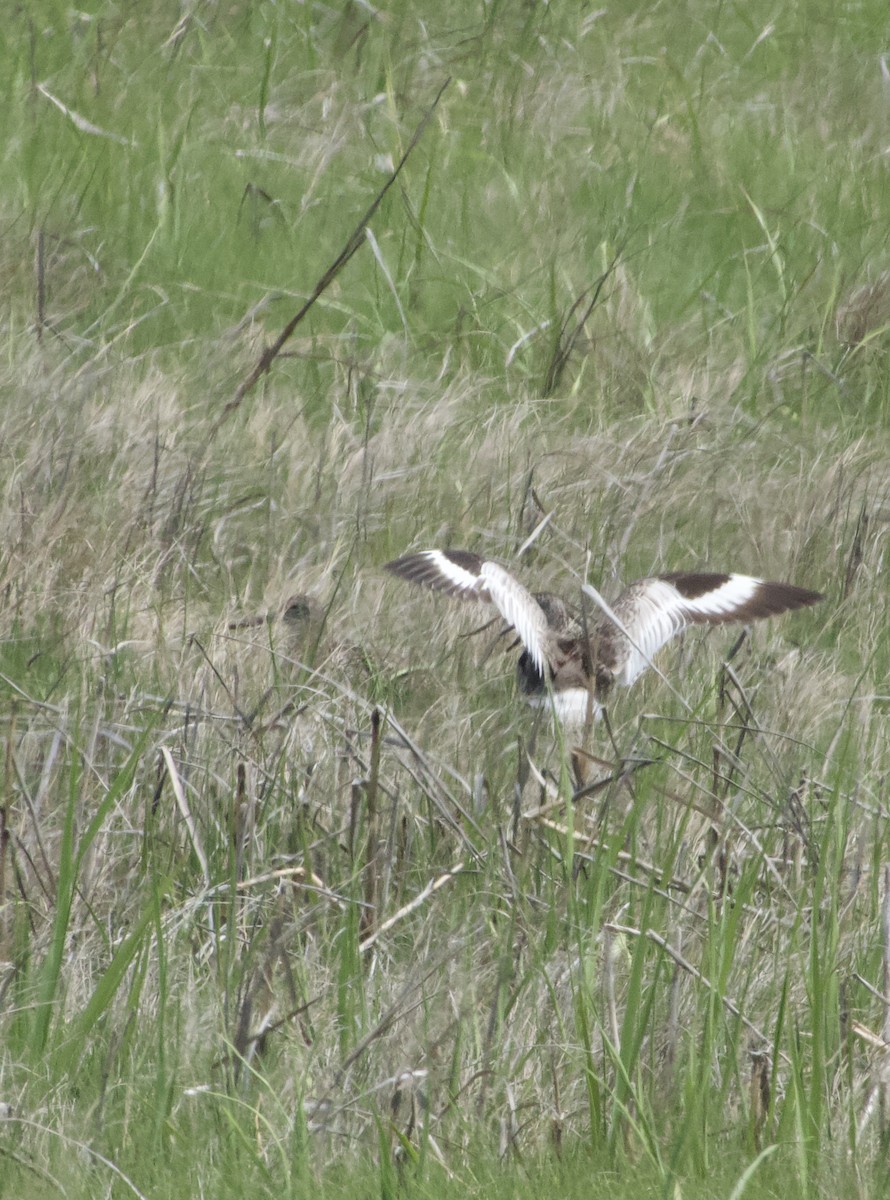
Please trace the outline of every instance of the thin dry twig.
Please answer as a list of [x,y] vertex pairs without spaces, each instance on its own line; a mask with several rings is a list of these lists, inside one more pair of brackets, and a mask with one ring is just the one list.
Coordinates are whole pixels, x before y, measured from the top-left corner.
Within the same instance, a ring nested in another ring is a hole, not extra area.
[[211,887],[211,876],[208,860],[203,848],[198,829],[186,797],[184,788],[171,752],[167,747],[162,747],[161,751],[177,804],[184,819],[191,843],[200,866],[205,883],[205,887]]
[[607,925],[604,929],[604,942],[602,960],[602,981],[606,1000],[609,1034],[615,1054],[620,1056],[621,1046],[621,1039],[615,988],[614,960],[615,952],[613,930]]
[[861,1137],[876,1113],[880,1114],[881,1128],[886,1129],[886,1094],[888,1087],[888,1073],[890,1073],[890,1046],[884,1036],[878,1035],[860,1022],[853,1020],[850,1025],[851,1034],[879,1053],[873,1072],[873,1081],[869,1086],[857,1126],[857,1134]]
[[[726,1010],[735,1017],[765,1046],[770,1044],[766,1035],[744,1016],[737,1004],[729,997],[723,994],[715,984],[678,951],[671,946],[666,939],[652,929],[641,930],[633,927],[609,923],[602,928],[611,932],[618,932],[631,936],[646,937],[657,945],[682,969],[697,979],[717,996]],[[792,1061],[784,1052],[778,1051],[789,1066]]]
[[881,910],[882,952],[882,984],[884,1000],[883,1026],[882,1030],[885,1043],[890,1044],[890,987],[890,865],[884,864],[884,893]]
[[[598,304],[603,287],[616,269],[626,246],[626,240],[621,245],[606,269],[591,289],[586,289],[580,293],[571,306],[561,325],[548,368],[543,389],[544,398],[550,397],[559,385],[564,370],[574,350],[576,344],[587,322]],[[573,319],[589,295],[589,301],[570,332],[569,327]]]
[[366,816],[366,844],[364,870],[364,907],[361,918],[365,940],[373,939],[373,931],[377,920],[378,896],[379,811],[378,807],[381,730],[381,714],[379,708],[374,708],[371,717],[371,738],[370,767],[364,789]]
[[417,895],[359,943],[359,953],[366,953],[382,935],[405,917],[422,905],[427,899],[442,887],[451,881],[464,870],[464,863],[458,863],[448,871],[434,879]]
[[95,125],[80,114],[66,105],[43,85],[38,83],[36,90],[56,107],[64,116],[68,118],[77,130],[82,133],[107,139],[121,145],[128,146],[132,143],[127,138],[108,130],[103,129]]
[[366,240],[366,230],[384,198],[396,181],[421,138],[443,94],[450,82],[450,76],[443,83],[433,101],[419,123],[402,157],[358,223],[339,254],[319,279],[308,299],[286,325],[273,343],[264,350],[253,369],[240,385],[211,428],[210,435],[211,440],[224,423],[240,406],[244,399],[268,370],[307,313],[336,278]]
[[42,341],[44,331],[46,327],[46,260],[45,231],[42,225],[37,232],[35,251],[35,271],[36,311],[35,330],[38,343]]
[[881,1060],[881,1067],[878,1072],[880,1095],[881,1129],[886,1130],[890,1116],[890,1059],[886,1050],[890,1043],[890,966],[890,865],[885,863],[883,873],[884,892],[881,909],[882,967],[882,985],[884,996],[882,1027],[882,1036],[885,1048]]
[[[420,779],[407,763],[402,763],[433,804],[446,823],[460,839],[471,854],[476,858],[480,857],[480,851],[467,834],[462,825],[469,825],[480,837],[484,837],[483,830],[471,814],[446,787],[426,756],[390,711],[386,713],[387,724],[394,731],[403,747],[409,751],[424,777]],[[471,795],[471,788],[454,772],[450,774],[459,781]],[[456,820],[452,810],[456,810],[462,820]]]

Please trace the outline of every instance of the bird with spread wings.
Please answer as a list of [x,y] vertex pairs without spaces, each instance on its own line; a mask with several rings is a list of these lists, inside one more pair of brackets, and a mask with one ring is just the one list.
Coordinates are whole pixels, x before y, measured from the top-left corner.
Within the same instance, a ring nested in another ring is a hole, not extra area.
[[558,596],[548,592],[531,593],[505,568],[472,552],[451,549],[414,552],[386,564],[386,570],[415,584],[460,599],[492,605],[516,635],[523,648],[517,666],[518,687],[534,706],[550,705],[556,717],[568,727],[578,727],[599,716],[612,685],[630,686],[671,638],[690,625],[745,623],[815,604],[823,598],[820,593],[782,582],[767,581],[740,574],[677,572],[641,579],[629,585],[609,609],[590,622]]

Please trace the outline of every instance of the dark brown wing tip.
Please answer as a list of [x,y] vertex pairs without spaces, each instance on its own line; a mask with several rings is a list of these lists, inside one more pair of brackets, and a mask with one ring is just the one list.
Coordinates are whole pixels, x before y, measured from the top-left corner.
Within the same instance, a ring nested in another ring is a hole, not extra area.
[[783,582],[771,581],[764,581],[756,593],[756,598],[771,614],[811,606],[824,600],[824,594]]
[[415,568],[416,560],[421,556],[414,554],[409,554],[389,561],[384,564],[383,569],[397,576],[410,578],[412,570]]
[[[404,577],[414,574],[419,571],[440,573],[440,568],[429,558],[431,551],[420,551],[405,555],[384,564],[384,569]],[[449,548],[436,552],[449,560],[457,566],[472,573],[478,573],[483,561],[479,555],[467,551]]]
[[393,575],[420,586],[434,589],[442,587],[442,578],[439,572],[423,553],[414,553],[402,556],[385,564],[384,569]]
[[[734,607],[722,605],[710,611],[697,608],[687,613],[687,619],[696,624],[722,624],[728,622],[746,622],[768,618],[790,611],[813,605],[825,598],[821,593],[784,582],[774,581],[758,581],[743,575],[739,580],[756,585],[742,601],[736,601]],[[710,593],[716,594],[735,577],[725,574],[694,572],[669,574],[658,577],[671,583],[683,598],[690,601],[708,598]]]
[[769,618],[790,611],[813,605],[825,598],[820,593],[783,582],[771,581],[762,581],[748,600],[734,611],[731,619],[743,623],[754,620]]
[[[431,551],[422,551],[403,556],[384,564],[384,569],[397,576],[420,586],[461,598],[472,598],[473,594],[468,587],[450,578],[439,562],[431,557]],[[457,567],[475,576],[479,574],[483,561],[478,555],[465,551],[449,549],[433,552],[447,559]]]

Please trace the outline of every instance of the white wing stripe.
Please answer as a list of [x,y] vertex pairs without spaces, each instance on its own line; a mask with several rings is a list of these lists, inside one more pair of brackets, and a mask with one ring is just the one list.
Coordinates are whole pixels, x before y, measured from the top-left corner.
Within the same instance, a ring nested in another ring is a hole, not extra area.
[[492,601],[506,621],[513,627],[542,677],[546,678],[545,661],[545,649],[548,627],[546,617],[541,607],[532,595],[509,573],[494,562],[484,561],[481,568],[480,582],[486,589]]
[[483,585],[481,576],[476,575],[460,566],[441,551],[437,550],[422,551],[420,556],[427,559],[445,579],[461,590],[466,591],[479,591]]
[[468,552],[452,552],[430,549],[408,556],[388,565],[391,569],[421,585],[444,591],[461,598],[472,598],[494,605],[506,622],[514,628],[542,679],[547,677],[547,669],[549,628],[545,612],[532,594],[511,574],[495,562],[480,559]]
[[648,667],[656,654],[685,624],[676,609],[669,606],[667,602],[669,597],[641,596],[641,610],[629,629],[634,645],[622,672],[618,676],[618,683],[628,686]]
[[[626,637],[630,645],[627,657],[616,674],[616,683],[628,687],[650,666],[655,655],[668,641],[688,625],[710,621],[732,620],[735,614],[743,611],[762,585],[760,579],[734,574],[711,590],[693,598],[684,597],[671,580],[658,578],[641,581],[628,589],[626,596],[632,598],[630,611],[622,611],[623,625],[610,610],[605,613]],[[620,599],[616,607],[623,609]]]
[[761,580],[751,577],[733,574],[719,587],[692,600],[682,598],[671,583],[667,585],[676,597],[683,610],[705,616],[727,614],[741,608],[752,599],[761,584]]

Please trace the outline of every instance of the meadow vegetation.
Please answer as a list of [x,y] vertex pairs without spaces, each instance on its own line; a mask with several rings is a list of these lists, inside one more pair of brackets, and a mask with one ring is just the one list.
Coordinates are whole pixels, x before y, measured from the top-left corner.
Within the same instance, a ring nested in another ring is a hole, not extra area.
[[[224,0],[39,3],[15,6],[2,31],[0,470],[0,726],[4,742],[0,842],[0,1197],[431,1197],[866,1197],[890,1192],[890,853],[887,596],[890,519],[890,108],[886,6],[877,0],[634,3]],[[825,592],[821,606],[752,628],[686,636],[642,682],[615,701],[591,742],[590,786],[575,792],[566,745],[519,704],[500,630],[385,576],[381,564],[411,548],[450,545],[504,558],[527,583],[577,596],[585,579],[610,596],[641,575],[706,566],[789,580]],[[254,386],[238,389],[332,265],[429,114],[414,147],[342,266]]]

